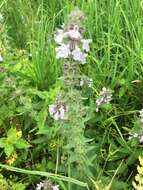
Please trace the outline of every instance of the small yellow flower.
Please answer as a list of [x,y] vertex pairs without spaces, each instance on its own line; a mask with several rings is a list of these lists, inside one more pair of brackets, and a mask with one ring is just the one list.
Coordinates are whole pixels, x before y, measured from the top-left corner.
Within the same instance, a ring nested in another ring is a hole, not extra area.
[[11,165],[16,161],[17,157],[17,153],[16,152],[12,154],[7,161],[8,164]]
[[49,145],[50,149],[51,150],[55,150],[57,147],[57,142],[53,140],[54,141],[51,141]]
[[22,131],[20,130],[19,129],[16,133],[17,137],[21,138],[22,136]]

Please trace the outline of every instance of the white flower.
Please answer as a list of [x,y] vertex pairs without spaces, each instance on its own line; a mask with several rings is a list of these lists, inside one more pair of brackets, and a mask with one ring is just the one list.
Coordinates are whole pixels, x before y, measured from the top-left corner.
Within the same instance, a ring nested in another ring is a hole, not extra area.
[[136,133],[129,132],[129,138],[127,139],[131,140],[133,138],[138,138],[139,135]]
[[83,86],[84,84],[84,80],[80,80],[80,86]]
[[139,114],[140,118],[141,123],[143,123],[143,109],[139,111],[140,115]]
[[102,90],[103,94],[104,93],[107,91],[106,87],[103,87]]
[[59,185],[54,185],[56,186],[52,186],[52,190],[59,190]]
[[62,45],[54,49],[56,49],[56,55],[57,53],[56,57],[57,59],[62,58],[68,58],[71,53],[69,47],[69,45],[62,44]]
[[67,32],[65,32],[64,36],[67,37],[72,38],[70,39],[78,40],[82,38],[82,37],[79,31],[79,27],[76,25],[77,26],[73,26],[75,27]]
[[49,105],[49,112],[52,116],[55,112],[55,105]]
[[57,35],[56,33],[54,37],[56,43],[61,45],[63,41],[64,35],[64,33],[62,29],[58,29],[57,31]]
[[41,183],[37,184],[36,190],[40,190],[44,187],[44,183],[40,182]]
[[88,83],[88,87],[91,88],[93,85],[93,79],[89,79]]
[[139,112],[141,117],[142,115],[143,117],[143,110],[142,108]]
[[143,134],[141,134],[129,132],[129,138],[128,139],[130,140],[134,138],[139,139],[137,140],[141,143],[143,143]]
[[3,58],[0,54],[0,62],[3,62]]
[[100,111],[99,110],[98,106],[96,109],[96,112]]
[[64,22],[61,26],[61,28],[63,28],[64,30],[65,24]]
[[85,51],[88,52],[90,51],[89,43],[93,42],[92,41],[92,39],[83,39],[80,41],[84,44],[82,46]]
[[143,135],[141,135],[139,139],[139,142],[142,143],[143,143]]
[[86,57],[87,55],[83,53],[82,53],[81,49],[76,46],[75,49],[74,51],[73,49],[72,56],[73,54],[73,58],[75,61],[79,61],[83,63],[81,64],[85,64],[86,62]]

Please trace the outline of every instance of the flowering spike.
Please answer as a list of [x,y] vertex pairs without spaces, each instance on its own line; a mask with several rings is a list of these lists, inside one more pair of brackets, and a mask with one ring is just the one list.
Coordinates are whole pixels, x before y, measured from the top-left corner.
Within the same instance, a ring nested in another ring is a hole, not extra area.
[[107,87],[103,87],[99,94],[99,96],[96,101],[96,111],[97,113],[99,111],[99,107],[103,105],[103,104],[107,104],[110,103],[111,99],[112,101],[112,91],[111,90],[106,88]]
[[85,64],[87,55],[84,51],[88,53],[90,50],[89,44],[93,41],[90,39],[84,39],[82,35],[81,21],[84,18],[82,12],[77,9],[76,10],[72,12],[69,18],[70,19],[67,25],[66,26],[65,24],[63,29],[58,29],[57,32],[54,37],[55,37],[55,41],[59,46],[55,48],[56,52],[56,58],[59,59],[59,58],[70,59],[72,58],[73,61],[77,61],[83,64]]

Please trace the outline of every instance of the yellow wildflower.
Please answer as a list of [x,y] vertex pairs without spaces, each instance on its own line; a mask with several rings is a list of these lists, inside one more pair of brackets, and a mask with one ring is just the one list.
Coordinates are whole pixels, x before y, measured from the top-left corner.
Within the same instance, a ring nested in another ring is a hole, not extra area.
[[22,136],[22,132],[23,131],[20,130],[16,131],[16,133],[17,137],[21,138]]
[[8,164],[11,165],[16,161],[17,157],[17,153],[16,152],[12,154],[7,161]]

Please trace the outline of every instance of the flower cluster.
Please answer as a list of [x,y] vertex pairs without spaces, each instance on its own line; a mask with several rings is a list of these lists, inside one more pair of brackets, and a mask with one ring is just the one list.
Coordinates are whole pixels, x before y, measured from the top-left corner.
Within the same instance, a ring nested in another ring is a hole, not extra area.
[[[37,184],[36,190],[41,190],[46,188],[47,190],[47,182],[39,182],[41,183]],[[52,190],[59,190],[59,185],[52,185],[49,183],[48,183],[51,189]]]
[[16,132],[16,136],[19,138],[23,137],[22,136],[22,131],[21,130],[17,130]]
[[42,190],[43,186],[44,188],[44,183],[43,182],[39,182],[41,183],[37,184],[36,190]]
[[139,134],[134,132],[135,133],[131,132],[129,134],[129,138],[128,139],[130,140],[134,138],[138,139],[140,143],[143,143],[143,134]]
[[90,88],[92,88],[93,84],[93,79],[91,77],[90,79],[84,80],[85,79],[80,80],[80,85],[81,87],[85,85],[86,85]]
[[8,158],[7,162],[10,166],[11,165],[17,160],[17,156],[18,157],[16,152],[15,152]]
[[106,88],[107,87],[103,87],[100,93],[99,92],[99,96],[96,101],[96,112],[100,111],[98,110],[100,109],[98,108],[104,104],[106,104],[110,103],[111,99],[112,101],[112,91],[111,90]]
[[133,138],[138,138],[138,134],[134,132],[133,134],[133,132],[129,132],[129,140]]
[[54,185],[53,187],[52,185],[52,190],[59,190],[59,185]]
[[139,112],[140,116],[139,114],[139,119],[141,126],[140,124],[140,128],[138,132],[130,132],[129,134],[129,138],[128,139],[130,140],[134,138],[138,139],[140,143],[143,143],[143,110],[142,108]]
[[67,110],[66,106],[62,104],[56,104],[58,105],[51,104],[53,105],[49,105],[49,110],[50,116],[54,118],[56,120],[64,120],[65,118],[65,113]]
[[78,61],[82,63],[83,64],[87,63],[86,62],[87,53],[91,50],[90,49],[89,44],[93,41],[90,39],[83,39],[82,35],[80,31],[80,27],[77,25],[75,25],[73,26],[67,30],[62,29],[58,29],[56,34],[55,35],[55,40],[58,45],[60,45],[56,48],[56,57],[57,59],[62,58],[71,58],[75,61]]

